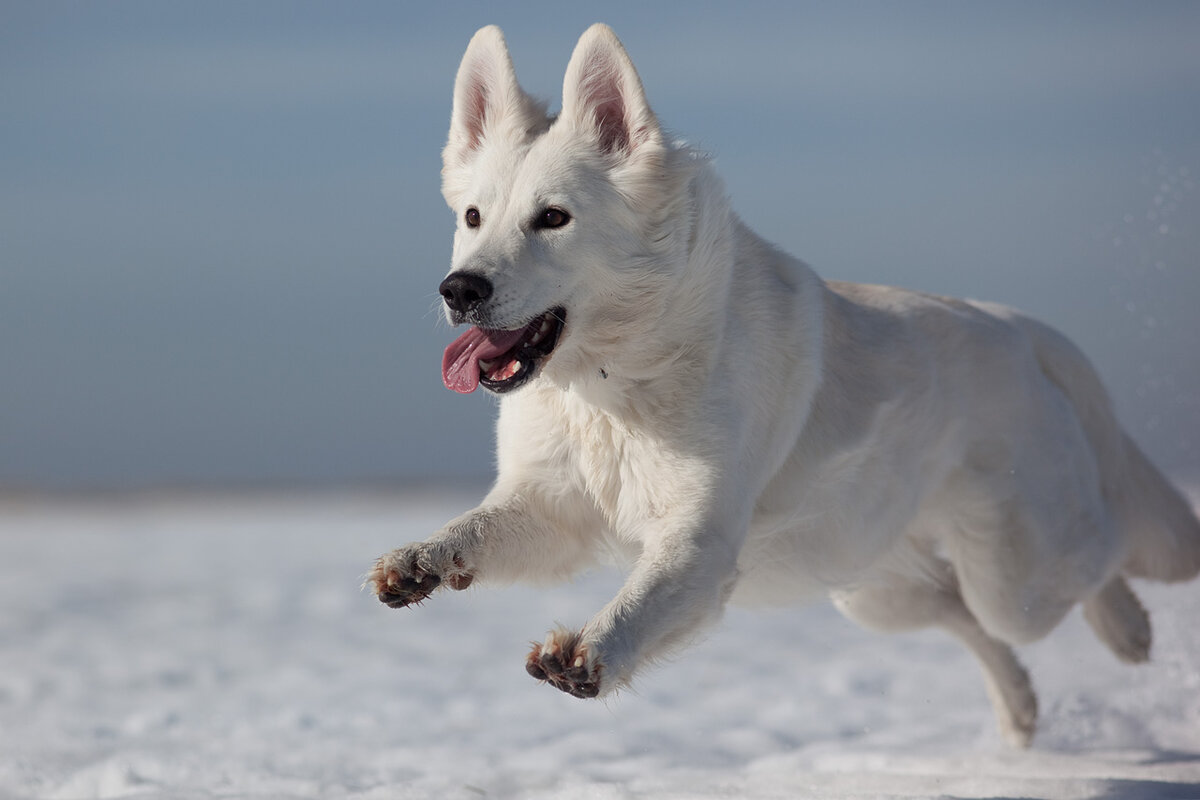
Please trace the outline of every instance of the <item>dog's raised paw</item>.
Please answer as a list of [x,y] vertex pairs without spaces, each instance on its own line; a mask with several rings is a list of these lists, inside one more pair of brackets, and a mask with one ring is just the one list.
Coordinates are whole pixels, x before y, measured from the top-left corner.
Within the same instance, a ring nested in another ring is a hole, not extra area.
[[544,643],[535,643],[526,660],[526,670],[531,676],[573,696],[586,699],[598,696],[602,667],[578,633],[561,630],[550,633]]
[[465,567],[461,557],[454,555],[444,570],[435,565],[428,552],[424,552],[420,546],[412,546],[393,551],[380,557],[367,577],[366,585],[371,587],[380,601],[392,608],[401,608],[419,604],[443,583],[443,575],[447,585],[457,590],[465,589],[472,582],[473,576]]

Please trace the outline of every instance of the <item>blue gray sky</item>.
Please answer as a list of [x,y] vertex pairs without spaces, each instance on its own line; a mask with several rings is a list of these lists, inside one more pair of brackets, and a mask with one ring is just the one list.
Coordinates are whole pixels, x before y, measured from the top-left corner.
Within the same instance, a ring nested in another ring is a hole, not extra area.
[[758,231],[832,278],[884,283],[1014,304],[1068,332],[1096,362],[1130,431],[1171,471],[1200,475],[1200,94],[1200,3],[691,3],[685,12],[646,2],[587,4],[172,2],[9,2],[0,12],[0,489],[383,483],[481,478],[490,475],[493,402],[481,393],[460,398],[440,386],[440,351],[454,336],[437,311],[437,285],[448,265],[453,221],[439,194],[439,152],[446,133],[455,67],[473,31],[486,23],[502,25],[524,86],[557,106],[566,61],[579,34],[595,20],[611,23],[636,61],[654,108],[669,128],[713,154],[739,212]]

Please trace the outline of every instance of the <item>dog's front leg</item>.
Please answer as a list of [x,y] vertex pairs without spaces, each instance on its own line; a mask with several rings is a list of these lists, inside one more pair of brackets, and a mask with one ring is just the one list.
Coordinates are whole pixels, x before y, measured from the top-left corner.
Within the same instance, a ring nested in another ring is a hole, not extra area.
[[499,581],[563,579],[585,562],[590,554],[590,540],[583,534],[589,528],[580,504],[565,503],[561,497],[553,504],[533,490],[494,489],[480,506],[452,520],[429,539],[402,547],[380,556],[369,573],[365,585],[370,587],[382,602],[395,609],[419,603],[444,584],[456,590],[466,589],[478,577]]
[[601,696],[629,682],[637,668],[693,640],[698,631],[718,618],[735,584],[737,556],[742,536],[725,525],[710,525],[700,529],[680,527],[649,545],[617,596],[579,631],[559,630],[551,632],[543,643],[535,645],[527,658],[527,672],[574,696],[584,698]]

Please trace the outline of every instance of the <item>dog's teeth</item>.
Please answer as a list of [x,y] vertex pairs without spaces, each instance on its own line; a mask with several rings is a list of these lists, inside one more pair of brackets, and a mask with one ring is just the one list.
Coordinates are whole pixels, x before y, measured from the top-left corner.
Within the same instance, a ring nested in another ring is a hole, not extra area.
[[521,361],[515,359],[511,361],[503,364],[498,361],[491,362],[486,367],[484,361],[480,361],[480,365],[483,369],[486,376],[489,380],[502,382],[511,378],[520,372],[523,365]]
[[547,316],[543,321],[537,332],[530,338],[529,343],[531,345],[537,345],[544,339],[551,329],[551,321]]
[[494,368],[496,362],[493,360],[484,359],[480,359],[478,364],[482,371],[488,372]]

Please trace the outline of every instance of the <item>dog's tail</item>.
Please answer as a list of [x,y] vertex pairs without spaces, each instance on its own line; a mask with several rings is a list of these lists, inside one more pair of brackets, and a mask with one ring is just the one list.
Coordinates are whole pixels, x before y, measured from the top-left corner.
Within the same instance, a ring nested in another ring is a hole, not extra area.
[[1097,460],[1104,497],[1109,504],[1126,545],[1126,558],[1119,570],[1126,575],[1169,582],[1189,580],[1200,573],[1200,522],[1188,501],[1147,458],[1133,440],[1122,430],[1113,413],[1107,393],[1089,361],[1077,347],[1056,331],[1032,319],[1021,317],[1015,321],[1032,337],[1037,357],[1044,373],[1063,392],[1075,409]]
[[1117,510],[1130,538],[1130,553],[1123,570],[1128,575],[1170,582],[1188,580],[1200,573],[1200,522],[1184,497],[1148,459],[1133,440],[1124,436],[1124,447],[1126,464],[1125,491]]

